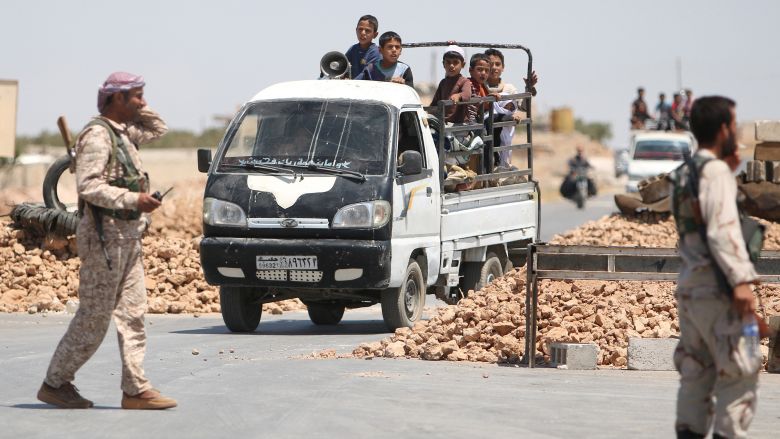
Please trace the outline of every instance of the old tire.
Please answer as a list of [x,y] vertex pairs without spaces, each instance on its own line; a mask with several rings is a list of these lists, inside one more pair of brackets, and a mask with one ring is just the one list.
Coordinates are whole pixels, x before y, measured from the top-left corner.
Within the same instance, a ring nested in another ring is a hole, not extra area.
[[25,230],[35,235],[42,236],[53,234],[59,237],[64,238],[75,234],[80,218],[78,212],[70,212],[52,208],[48,208],[40,204],[34,203],[22,203],[13,207],[10,216],[16,226]]
[[487,252],[485,261],[481,263],[469,263],[465,267],[464,277],[462,279],[462,290],[466,293],[470,290],[478,291],[499,277],[503,276],[505,268],[500,259],[492,252]]
[[419,264],[414,259],[410,259],[407,267],[402,285],[398,288],[394,288],[382,292],[381,299],[381,305],[383,318],[388,329],[392,331],[402,327],[410,327],[422,317],[423,310],[425,303],[426,286],[422,271]]
[[61,210],[67,210],[66,205],[60,201],[57,190],[59,181],[63,173],[69,168],[71,160],[70,155],[66,154],[58,158],[47,170],[43,183],[43,199],[46,207]]
[[316,325],[337,325],[342,319],[345,311],[345,307],[343,304],[333,303],[317,303],[308,302],[306,304],[309,317],[312,322]]
[[254,300],[254,295],[251,289],[238,287],[220,286],[220,295],[221,313],[226,327],[232,332],[253,332],[259,324],[262,312],[262,305]]

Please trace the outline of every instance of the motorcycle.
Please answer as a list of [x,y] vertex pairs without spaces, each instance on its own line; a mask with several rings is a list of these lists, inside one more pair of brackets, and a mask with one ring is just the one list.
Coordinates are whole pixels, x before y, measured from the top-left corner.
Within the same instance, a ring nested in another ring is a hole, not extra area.
[[588,197],[589,192],[588,189],[588,183],[587,168],[583,167],[577,167],[574,172],[574,176],[575,186],[576,190],[573,198],[576,203],[578,209],[584,209],[585,201]]
[[571,169],[570,175],[563,181],[560,189],[561,195],[570,200],[574,201],[579,209],[584,209],[586,199],[591,196],[595,195],[595,185],[590,180],[588,176],[588,168],[584,166],[578,166]]

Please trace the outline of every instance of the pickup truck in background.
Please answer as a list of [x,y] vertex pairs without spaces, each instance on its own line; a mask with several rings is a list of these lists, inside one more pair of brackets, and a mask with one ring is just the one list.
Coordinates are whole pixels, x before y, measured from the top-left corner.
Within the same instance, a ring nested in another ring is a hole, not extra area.
[[[413,87],[386,82],[336,80],[285,82],[266,88],[245,104],[231,123],[212,160],[211,149],[198,150],[198,170],[208,173],[203,210],[203,237],[200,244],[202,268],[208,283],[219,286],[223,319],[231,332],[255,331],[261,317],[262,303],[298,298],[306,304],[311,321],[317,324],[338,324],[346,309],[381,304],[383,318],[389,330],[411,326],[422,317],[426,294],[433,294],[452,303],[505,273],[514,263],[523,263],[527,244],[538,239],[539,209],[538,186],[532,179],[531,120],[492,123],[492,98],[475,99],[489,123],[454,127],[429,123],[429,117],[442,116],[447,105],[469,105],[447,101],[426,111]],[[444,189],[446,152],[444,145],[446,135],[470,130],[481,135],[485,147],[472,152],[481,164],[476,189],[447,193]],[[527,142],[509,147],[493,147],[492,132],[503,124],[524,126]],[[493,152],[509,149],[527,153],[527,168],[496,171],[492,166]],[[438,145],[430,130],[434,125],[438,127]],[[528,92],[507,99],[531,99]]]
[[696,145],[695,140],[692,134],[686,131],[669,132],[665,131],[643,131],[632,131],[628,155],[628,162],[627,169],[628,181],[626,187],[626,192],[637,192],[639,181],[657,175],[670,172],[682,164],[685,152],[694,153]]

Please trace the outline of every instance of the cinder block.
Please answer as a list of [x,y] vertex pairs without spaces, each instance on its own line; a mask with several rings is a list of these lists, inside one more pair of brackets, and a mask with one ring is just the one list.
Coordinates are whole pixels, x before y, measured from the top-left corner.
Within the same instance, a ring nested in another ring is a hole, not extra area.
[[628,349],[627,355],[628,369],[634,370],[657,371],[661,371],[676,370],[673,361],[673,355],[679,340],[672,338],[629,338]]
[[755,121],[756,135],[756,140],[760,142],[780,142],[780,121],[776,120]]
[[767,367],[767,371],[771,373],[780,373],[780,316],[773,316],[769,318],[768,324],[770,327],[771,335],[769,345],[769,353]]
[[746,162],[746,182],[760,182],[766,180],[766,167],[765,162],[756,160]]
[[756,145],[754,153],[754,160],[771,161],[780,161],[780,142],[764,142]]
[[599,349],[597,345],[590,343],[553,343],[551,346],[551,361],[554,366],[566,366],[566,369],[573,370],[591,370],[596,368]]
[[780,161],[766,161],[766,181],[774,183],[780,183]]

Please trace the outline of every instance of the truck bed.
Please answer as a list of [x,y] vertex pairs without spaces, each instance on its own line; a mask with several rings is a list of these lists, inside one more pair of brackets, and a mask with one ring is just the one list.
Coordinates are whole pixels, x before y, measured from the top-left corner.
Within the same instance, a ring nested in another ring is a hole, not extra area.
[[441,227],[442,250],[456,250],[534,238],[536,234],[537,220],[537,199],[532,182],[454,193],[444,194],[442,198]]

